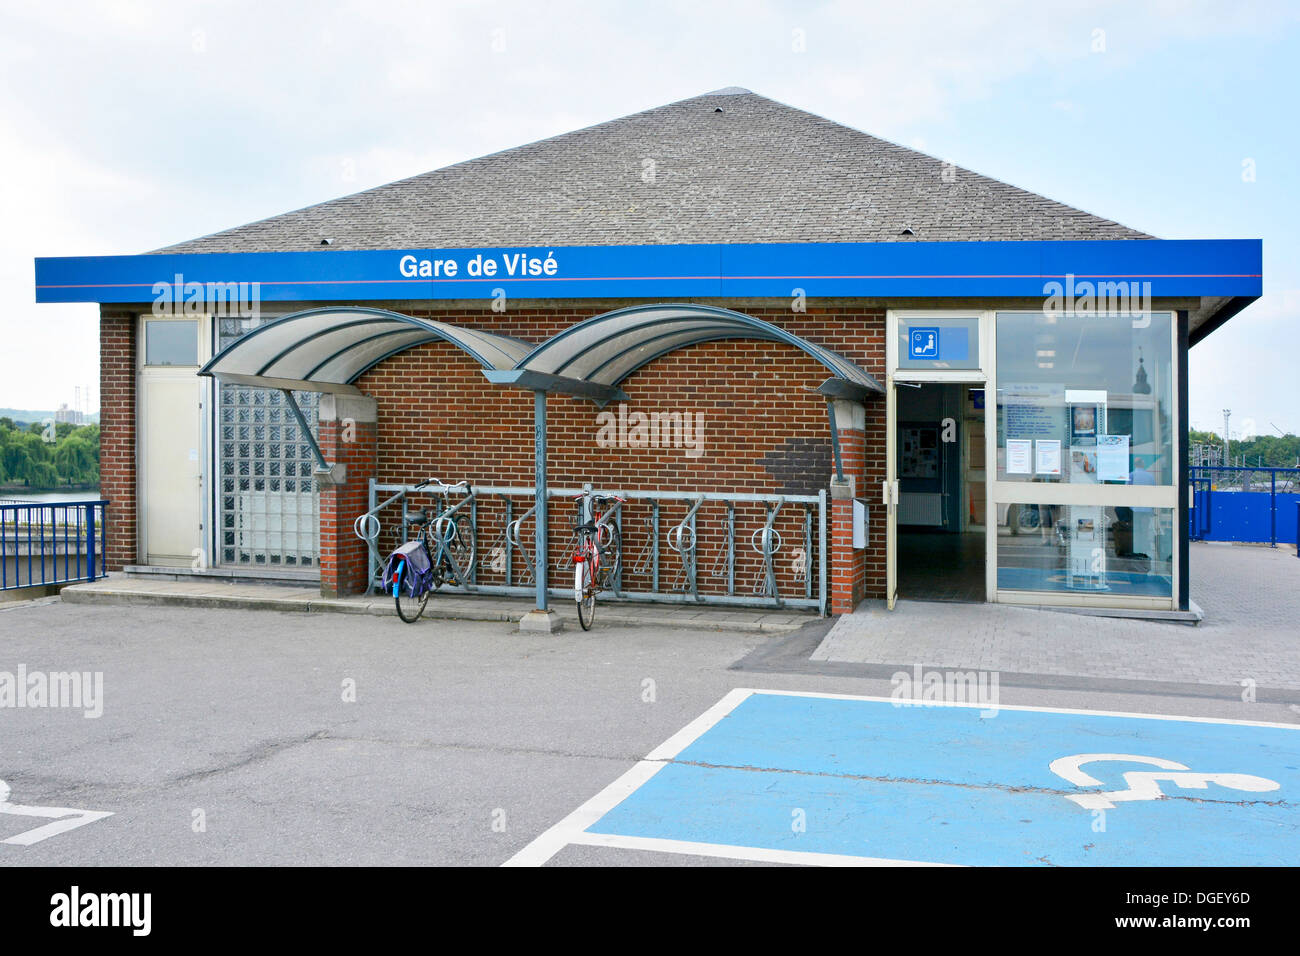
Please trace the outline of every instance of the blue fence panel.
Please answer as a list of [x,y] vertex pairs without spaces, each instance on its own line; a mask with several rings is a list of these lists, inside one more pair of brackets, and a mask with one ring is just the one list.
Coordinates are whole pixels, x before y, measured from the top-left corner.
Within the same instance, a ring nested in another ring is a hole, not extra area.
[[107,500],[92,500],[80,502],[0,502],[0,591],[94,580],[105,576],[106,512]]
[[[1223,541],[1295,543],[1295,523],[1284,520],[1284,515],[1292,515],[1300,494],[1279,494],[1275,498],[1266,492],[1244,492],[1222,491],[1212,494],[1209,519],[1213,532],[1209,539]],[[1274,528],[1274,500],[1279,509],[1276,528]]]
[[1300,469],[1226,467],[1191,468],[1192,506],[1188,519],[1189,536],[1194,540],[1295,544],[1300,533]]

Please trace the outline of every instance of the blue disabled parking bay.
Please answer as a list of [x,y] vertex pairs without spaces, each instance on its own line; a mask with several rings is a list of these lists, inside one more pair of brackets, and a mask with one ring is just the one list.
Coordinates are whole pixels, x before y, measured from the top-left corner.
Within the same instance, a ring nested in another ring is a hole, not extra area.
[[912,704],[889,700],[737,690],[718,706],[696,735],[689,727],[638,766],[637,779],[585,820],[576,842],[729,855],[718,847],[740,848],[734,856],[817,863],[816,853],[863,860],[970,865],[1293,865],[1300,861],[1300,730],[1284,725],[1023,708]]

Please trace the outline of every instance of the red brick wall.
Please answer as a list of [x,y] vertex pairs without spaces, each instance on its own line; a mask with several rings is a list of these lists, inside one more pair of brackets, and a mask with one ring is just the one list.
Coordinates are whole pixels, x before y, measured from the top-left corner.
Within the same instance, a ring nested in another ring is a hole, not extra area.
[[[811,494],[828,487],[833,469],[825,399],[814,389],[829,376],[825,368],[793,346],[750,340],[730,340],[694,346],[657,359],[624,381],[629,412],[700,412],[704,417],[702,456],[689,458],[681,448],[598,448],[599,409],[588,401],[553,395],[548,402],[549,482],[572,487],[589,480],[599,487]],[[363,376],[356,385],[377,399],[379,476],[382,481],[410,482],[434,475],[449,481],[467,478],[477,484],[531,484],[533,474],[532,393],[489,385],[475,362],[454,346],[438,342],[396,355]],[[770,308],[736,307],[846,355],[884,381],[883,311],[811,307],[807,313],[792,314],[785,305]],[[539,341],[579,321],[619,306],[611,303],[593,303],[574,308],[512,310],[504,314],[426,310],[417,314]],[[867,496],[884,478],[884,403],[876,400],[867,407],[866,441],[848,441],[845,465],[863,476],[858,493]],[[698,516],[698,583],[702,590],[723,593],[725,507],[707,504]],[[803,548],[803,505],[786,504],[775,522],[784,544],[778,555],[778,585],[783,595],[802,594],[804,583],[795,576],[795,548]],[[737,593],[750,593],[763,563],[748,539],[765,518],[761,504],[738,507]],[[649,504],[639,503],[624,508],[624,582],[631,588],[649,587],[649,576],[633,573],[648,534]],[[550,519],[552,584],[568,582],[571,567],[564,549],[570,537],[571,504],[553,500]],[[505,520],[501,503],[483,499],[479,512],[481,582],[501,583],[505,577],[490,570],[491,548]],[[873,535],[861,575],[860,594],[880,597],[884,591],[883,536]],[[661,541],[660,587],[669,589],[680,574],[681,562]],[[686,505],[663,501],[659,529],[664,533],[685,515]],[[398,543],[391,519],[380,547],[385,551]],[[516,516],[529,505],[517,498]]]
[[319,496],[321,593],[325,598],[360,593],[365,590],[368,558],[367,546],[354,532],[353,523],[356,517],[368,510],[368,481],[377,475],[376,444],[376,426],[372,423],[329,421],[321,420],[318,427],[318,444],[327,463],[346,465],[346,482],[341,485],[321,484]]
[[101,496],[110,502],[107,508],[107,568],[119,571],[123,566],[137,563],[136,506],[136,411],[135,406],[136,374],[135,319],[132,315],[116,314],[105,310],[100,313],[100,416],[101,446],[100,450]]
[[[623,383],[631,411],[704,413],[703,455],[689,458],[681,448],[599,448],[596,443],[599,410],[590,402],[554,395],[549,402],[549,479],[554,485],[578,485],[587,480],[606,487],[813,494],[827,487],[833,470],[825,401],[814,389],[829,376],[823,367],[792,346],[748,340],[729,340],[683,349],[648,364]],[[379,420],[369,461],[367,424],[354,447],[345,447],[328,427],[319,438],[327,460],[349,463],[348,486],[321,492],[337,499],[321,506],[322,563],[335,562],[330,587],[345,591],[364,586],[364,545],[352,534],[351,519],[365,510],[365,481],[350,480],[373,470],[381,480],[409,482],[433,475],[482,483],[529,485],[533,477],[532,393],[489,385],[473,360],[456,348],[439,342],[399,354],[367,373],[356,384],[379,401]],[[105,310],[101,316],[101,488],[109,504],[109,568],[136,563],[135,358],[134,318]],[[765,307],[732,306],[845,355],[884,382],[884,310],[845,306],[810,307],[806,313],[792,313],[784,302]],[[630,303],[596,302],[506,311],[401,308],[407,312],[541,341],[576,322]],[[872,529],[862,571],[862,594],[879,598],[884,592],[884,534],[876,502],[884,471],[884,401],[868,403],[861,466],[853,464],[852,442],[846,443],[846,468],[862,470],[858,493],[872,503]],[[705,591],[726,590],[720,566],[725,509],[707,504],[699,516],[698,582]],[[778,558],[778,583],[783,595],[803,592],[791,559],[803,543],[803,507],[786,504],[775,523],[784,543]],[[764,519],[762,506],[739,507],[736,592],[749,593],[761,568],[761,558],[747,540]],[[641,503],[624,511],[625,581],[630,588],[649,587],[649,577],[632,573],[646,538],[649,507]],[[552,581],[568,581],[569,503],[551,503]],[[481,582],[504,580],[489,569],[490,551],[504,521],[503,505],[484,500],[479,514]],[[660,587],[669,588],[680,573],[680,561],[661,541]],[[664,533],[682,517],[686,506],[663,502],[660,529]],[[382,548],[396,544],[392,520],[387,522]],[[529,504],[517,499],[515,515]]]

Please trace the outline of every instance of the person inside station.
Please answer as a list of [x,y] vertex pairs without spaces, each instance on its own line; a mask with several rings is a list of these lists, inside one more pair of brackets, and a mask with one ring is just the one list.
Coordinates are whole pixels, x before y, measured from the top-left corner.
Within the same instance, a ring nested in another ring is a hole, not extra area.
[[[1155,559],[1154,517],[1151,507],[1133,507],[1131,511],[1133,532],[1131,549],[1134,554],[1146,555],[1148,559]],[[1148,469],[1148,460],[1142,456],[1134,456],[1133,469],[1129,476],[1129,484],[1153,486],[1156,484],[1156,478]]]

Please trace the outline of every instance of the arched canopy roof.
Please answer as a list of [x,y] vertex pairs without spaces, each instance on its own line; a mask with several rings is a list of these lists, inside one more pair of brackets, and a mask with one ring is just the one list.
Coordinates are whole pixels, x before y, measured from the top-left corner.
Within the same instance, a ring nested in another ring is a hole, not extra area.
[[325,307],[291,314],[256,328],[220,352],[199,372],[232,383],[320,391],[353,391],[352,384],[361,374],[391,355],[438,339],[456,345],[487,369],[511,369],[533,348],[531,344],[515,338],[374,308],[348,307]]
[[206,364],[199,373],[237,384],[320,391],[356,391],[352,384],[362,373],[395,353],[438,339],[454,344],[477,361],[490,382],[585,397],[601,404],[627,398],[618,386],[636,370],[667,353],[696,344],[723,339],[743,338],[780,342],[799,349],[823,365],[833,376],[819,389],[826,395],[862,400],[884,391],[874,377],[841,355],[752,316],[714,306],[667,303],[618,309],[580,322],[536,346],[515,338],[374,308],[328,307],[298,312],[261,326],[234,342]]
[[[826,367],[834,377],[822,391],[860,399],[884,391],[876,379],[854,363],[835,352],[805,340],[773,324],[738,312],[706,305],[667,303],[626,308],[599,315],[566,329],[530,351],[509,371],[484,371],[488,379],[505,384],[580,394],[602,402],[623,396],[617,386],[632,373],[657,358],[683,347],[721,339],[743,338],[781,342],[799,349]],[[582,383],[583,389],[572,388],[573,383]]]

